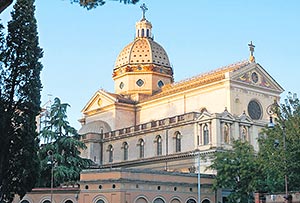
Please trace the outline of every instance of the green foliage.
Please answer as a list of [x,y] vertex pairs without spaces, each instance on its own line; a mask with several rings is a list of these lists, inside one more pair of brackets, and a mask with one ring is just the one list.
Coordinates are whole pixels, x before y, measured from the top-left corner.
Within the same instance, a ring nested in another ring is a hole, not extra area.
[[54,165],[54,186],[64,183],[69,182],[74,182],[79,180],[79,176],[82,169],[87,168],[91,164],[91,160],[80,158],[80,150],[86,148],[85,144],[79,140],[80,136],[74,128],[70,126],[67,120],[67,108],[69,105],[65,103],[61,103],[60,98],[55,98],[52,106],[51,107],[49,116],[46,122],[46,127],[43,128],[40,135],[42,140],[46,141],[48,142],[40,147],[39,155],[41,162],[41,177],[38,186],[43,187],[48,186],[49,188],[51,181],[51,167],[48,163],[50,159],[48,152],[50,149],[53,153]]
[[[274,106],[275,117],[275,123],[274,128],[266,128],[265,131],[266,136],[259,139],[260,150],[259,155],[259,161],[262,172],[259,184],[259,190],[270,192],[282,192],[285,190],[284,183],[284,179],[285,173],[288,177],[288,181],[289,191],[300,191],[300,116],[300,102],[296,95],[289,93],[284,104]],[[286,143],[286,147],[284,147],[284,136]]]
[[[83,7],[89,9],[87,10],[92,9],[98,7],[96,6],[101,6],[105,4],[106,2],[106,0],[71,0],[71,3],[79,3],[79,5]],[[135,4],[140,0],[112,0],[115,1],[119,1],[121,3],[123,2],[125,4]]]
[[232,150],[219,151],[215,153],[210,169],[216,170],[217,174],[214,184],[214,189],[222,188],[223,189],[227,189],[231,191],[231,193],[228,198],[229,202],[238,202],[239,199],[241,203],[242,202],[247,202],[252,199],[252,194],[256,187],[256,176],[258,173],[258,168],[257,159],[253,147],[247,142],[239,140],[235,140],[233,143]]
[[39,175],[39,163],[37,155],[38,147],[38,140],[35,120],[40,110],[40,94],[41,88],[40,73],[42,66],[39,61],[42,56],[42,50],[38,44],[38,38],[36,22],[34,15],[34,0],[17,0],[12,13],[12,19],[8,24],[8,34],[5,41],[1,33],[1,64],[0,83],[1,87],[0,92],[0,133],[1,137],[0,142],[0,201],[7,202],[11,202],[14,194],[24,196],[26,192],[32,189]]

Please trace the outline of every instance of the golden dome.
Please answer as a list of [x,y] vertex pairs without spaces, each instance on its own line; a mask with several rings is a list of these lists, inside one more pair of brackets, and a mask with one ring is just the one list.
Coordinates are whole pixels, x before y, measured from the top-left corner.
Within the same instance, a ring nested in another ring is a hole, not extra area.
[[155,42],[152,38],[148,37],[137,37],[134,41],[126,46],[119,54],[115,63],[115,69],[123,66],[132,65],[142,65],[153,64],[166,67],[170,67],[170,63],[166,52],[162,46]]

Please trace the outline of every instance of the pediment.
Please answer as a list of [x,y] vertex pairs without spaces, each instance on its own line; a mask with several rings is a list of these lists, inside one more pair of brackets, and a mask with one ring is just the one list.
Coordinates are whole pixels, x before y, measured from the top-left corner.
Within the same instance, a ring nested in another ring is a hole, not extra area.
[[232,114],[227,111],[227,108],[225,108],[225,109],[222,113],[218,114],[218,117],[223,120],[235,120],[235,118]]
[[102,90],[98,90],[92,97],[85,106],[82,111],[82,113],[84,113],[100,109],[106,107],[115,103],[116,102],[117,102],[116,98],[112,97],[111,95],[106,92]]
[[243,112],[243,114],[237,117],[239,118],[237,118],[240,122],[247,123],[253,123],[252,119],[248,116],[247,116],[245,112]]
[[256,63],[251,63],[244,68],[232,73],[231,78],[232,81],[236,81],[240,83],[245,83],[245,84],[267,89],[271,89],[280,93],[284,91],[284,90],[260,64]]
[[200,115],[197,119],[199,121],[208,120],[212,119],[213,115],[207,111],[205,110],[203,111],[202,111]]

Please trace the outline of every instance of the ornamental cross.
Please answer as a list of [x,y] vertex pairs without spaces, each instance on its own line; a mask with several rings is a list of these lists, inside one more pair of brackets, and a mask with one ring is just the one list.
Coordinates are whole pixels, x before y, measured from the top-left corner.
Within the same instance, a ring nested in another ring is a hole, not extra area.
[[250,55],[253,56],[255,46],[253,44],[251,40],[250,44],[248,44],[250,51]]
[[145,19],[145,13],[148,9],[145,4],[144,2],[140,7],[142,10],[143,14],[142,19]]

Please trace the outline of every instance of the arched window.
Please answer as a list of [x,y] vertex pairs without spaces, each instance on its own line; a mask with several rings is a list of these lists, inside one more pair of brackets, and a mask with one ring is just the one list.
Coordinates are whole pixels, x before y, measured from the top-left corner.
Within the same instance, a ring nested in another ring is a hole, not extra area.
[[203,203],[210,203],[210,200],[206,199],[201,202]]
[[223,130],[224,140],[225,143],[229,143],[230,141],[230,128],[228,124],[226,124],[228,123],[224,124]]
[[140,139],[139,142],[138,146],[139,144],[139,158],[144,158],[144,144],[145,144],[143,139]]
[[149,33],[149,29],[147,29],[146,34],[147,37],[151,37],[149,36],[150,34]]
[[105,203],[104,200],[100,199],[99,201],[98,199],[96,203]]
[[46,201],[43,201],[43,203],[52,203],[48,200],[44,200]]
[[165,201],[161,198],[156,198],[154,201],[154,203],[165,203]]
[[193,199],[189,199],[188,198],[187,203],[195,203],[197,202]]
[[175,148],[176,152],[181,152],[181,136],[180,132],[176,131],[178,132],[175,132]]
[[170,202],[173,203],[181,203],[179,199],[174,199]]
[[156,145],[157,151],[156,149],[157,152],[158,157],[160,155],[162,155],[162,140],[160,135],[156,136],[156,143],[157,147]]
[[147,203],[147,200],[145,198],[141,197],[139,197],[136,201],[136,203]]
[[65,201],[65,203],[73,203],[73,201],[72,200],[69,200]]
[[[19,203],[29,203],[29,201],[27,200],[23,200]],[[48,201],[47,199],[46,201]]]
[[112,145],[108,145],[108,149],[107,149],[109,157],[109,161],[110,163],[113,162],[113,146]]
[[209,131],[208,126],[206,123],[203,128],[203,144],[205,145],[209,144]]
[[140,30],[137,30],[137,37],[140,37]]
[[144,29],[142,29],[141,32],[141,37],[144,37]]
[[128,144],[129,143],[125,142],[123,144],[123,158],[124,160],[128,160]]

